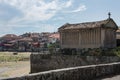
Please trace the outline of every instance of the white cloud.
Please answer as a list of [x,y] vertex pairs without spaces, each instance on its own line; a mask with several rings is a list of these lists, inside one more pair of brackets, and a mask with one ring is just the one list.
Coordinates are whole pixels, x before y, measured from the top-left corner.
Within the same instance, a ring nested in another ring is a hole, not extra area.
[[[24,15],[24,17],[20,20],[24,19],[22,20],[47,20],[54,16],[57,10],[57,0],[51,1],[50,3],[46,3],[42,0],[30,0],[32,1],[28,0],[4,0],[4,2],[10,5],[15,7],[20,10],[21,10]],[[51,10],[48,12],[46,11]]]
[[63,20],[65,18],[63,17],[57,17],[52,20]]
[[54,0],[48,3],[47,3],[43,0],[3,0],[3,2],[15,7],[20,10],[21,10],[24,15],[20,20],[20,17],[18,21],[21,20],[47,20],[53,17],[57,12],[58,11],[64,8],[67,8],[71,6],[72,4],[72,0],[67,1],[63,3],[60,3],[59,0]]
[[[38,29],[39,32],[52,32],[56,31],[55,26],[56,25],[44,24],[40,24],[42,25],[38,25],[34,26]],[[40,30],[39,28],[41,28]]]
[[[48,20],[52,18],[60,12],[62,13],[65,10],[71,10],[71,8],[69,7],[76,5],[74,4],[73,3],[74,0],[50,0],[50,2],[45,2],[45,0],[0,0],[1,5],[3,3],[5,3],[7,5],[12,6],[13,9],[13,7],[20,12],[16,13],[18,11],[14,11],[14,12],[10,10],[7,12],[8,13],[10,14],[7,14],[8,16],[13,13],[14,13],[11,18],[7,21],[2,22],[1,20],[0,23],[1,24],[3,25],[0,25],[0,30],[4,32],[11,31],[14,29],[12,28],[21,27],[28,27],[26,26],[35,27],[39,27],[40,24],[36,25],[37,21],[39,22],[42,21]],[[39,28],[44,28],[41,30],[53,31],[55,27],[46,23],[44,24],[47,24]],[[86,10],[86,6],[84,5],[80,5],[79,7],[71,11],[68,11],[68,13],[71,12],[75,12],[73,13]],[[53,19],[54,20],[60,20],[64,19],[62,15],[62,17],[58,15],[58,16]],[[15,14],[19,14],[17,13],[21,12],[20,17],[19,15],[13,16]],[[0,16],[1,15],[5,13],[0,12]],[[30,25],[30,23],[32,24],[34,25]],[[10,13],[9,12],[10,11]]]
[[74,13],[82,11],[85,11],[87,9],[85,5],[80,5],[79,7],[73,10],[69,11],[64,11],[67,13]]
[[[35,24],[32,25],[28,24],[24,25],[10,24],[6,24],[8,25],[0,25],[0,31],[1,29],[0,37],[6,34],[6,33],[9,34],[7,33],[11,34],[15,32],[16,33],[16,29],[13,29],[17,27],[18,28],[23,29],[21,35],[23,32],[30,32],[28,31],[33,32],[53,32],[57,31],[57,29],[55,25],[45,24],[41,24],[37,25],[39,24],[33,25]],[[29,28],[29,30],[24,29],[25,28]],[[18,34],[19,32],[20,31],[17,32]]]
[[64,4],[66,5],[64,6],[68,7],[72,6],[72,4],[73,0],[70,0]]
[[7,24],[5,25],[0,25],[0,28],[1,32],[4,32],[2,33],[12,31],[12,27],[7,26]]
[[[11,21],[15,22],[13,21],[17,22],[25,20],[27,21],[28,20],[42,20],[42,21],[51,19],[52,17],[56,15],[56,13],[66,8],[68,8],[72,6],[73,0],[69,0],[60,2],[62,0],[53,0],[48,3],[49,2],[45,2],[45,0],[0,0],[0,3],[3,2],[8,4],[14,7],[19,10],[23,13],[23,14],[22,18],[21,15],[19,18],[19,16],[14,18],[14,19],[10,21],[13,22]],[[86,9],[85,5],[83,5],[79,7],[75,10],[69,12],[75,12],[82,11]]]
[[77,12],[86,10],[86,6],[84,5],[79,6],[77,9],[76,9],[71,12]]

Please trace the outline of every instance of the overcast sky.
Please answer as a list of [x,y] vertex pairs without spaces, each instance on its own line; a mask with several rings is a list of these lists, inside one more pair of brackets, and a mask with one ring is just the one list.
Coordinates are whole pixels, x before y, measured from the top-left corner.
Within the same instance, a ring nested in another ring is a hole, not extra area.
[[18,34],[16,35],[22,34],[28,32],[52,32],[57,31],[57,27],[58,28],[64,24],[67,23],[79,23],[86,22],[103,20],[108,18],[108,12],[111,12],[112,15],[111,16],[117,24],[119,27],[120,25],[120,0],[0,0],[0,36],[4,35],[5,34]]

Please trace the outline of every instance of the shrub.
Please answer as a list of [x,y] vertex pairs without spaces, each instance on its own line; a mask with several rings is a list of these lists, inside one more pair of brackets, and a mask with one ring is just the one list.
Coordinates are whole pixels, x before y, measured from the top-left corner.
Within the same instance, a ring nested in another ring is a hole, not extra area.
[[93,49],[87,49],[89,50],[83,53],[82,54],[82,55],[87,56],[120,56],[120,47],[116,47],[118,48],[108,49],[99,49],[101,48]]

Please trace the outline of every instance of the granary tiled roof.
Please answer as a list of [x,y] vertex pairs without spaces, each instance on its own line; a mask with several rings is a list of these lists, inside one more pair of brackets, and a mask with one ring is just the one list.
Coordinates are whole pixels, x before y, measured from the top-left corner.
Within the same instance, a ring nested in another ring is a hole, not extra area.
[[[108,19],[94,22],[87,22],[83,23],[71,24],[67,23],[58,29],[61,30],[74,29],[80,29],[89,28],[102,27],[106,27],[103,25],[105,25],[111,21],[117,26],[115,22],[114,22],[112,18],[110,18]],[[117,28],[117,27],[116,26],[116,28]]]

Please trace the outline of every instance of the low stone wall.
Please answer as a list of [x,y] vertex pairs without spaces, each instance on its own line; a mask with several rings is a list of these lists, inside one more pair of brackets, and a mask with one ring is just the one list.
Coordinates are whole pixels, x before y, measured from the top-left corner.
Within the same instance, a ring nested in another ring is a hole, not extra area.
[[37,73],[31,74],[24,76],[12,78],[6,79],[1,79],[4,80],[92,80],[97,77],[108,75],[113,74],[119,74],[120,72],[120,62],[116,62],[118,63],[101,64],[95,65],[83,66],[75,67],[60,69],[48,71]]
[[92,56],[88,56],[72,55],[59,55],[43,54],[31,54],[31,60],[30,58],[31,62],[30,60],[31,64],[31,73],[36,73],[38,72],[51,70],[65,68],[71,67],[82,66],[88,65],[99,64],[109,63],[116,62],[120,61],[120,58],[115,56],[108,57],[106,56],[98,57]]

